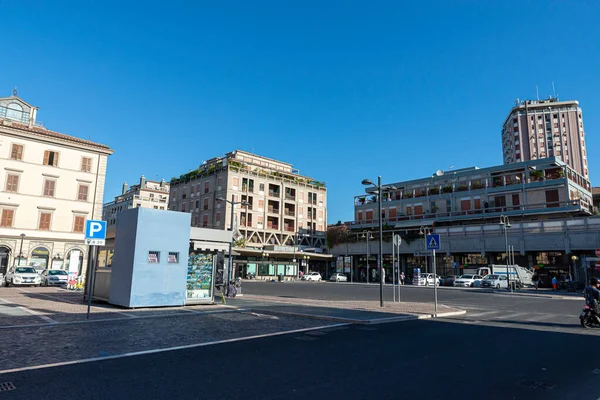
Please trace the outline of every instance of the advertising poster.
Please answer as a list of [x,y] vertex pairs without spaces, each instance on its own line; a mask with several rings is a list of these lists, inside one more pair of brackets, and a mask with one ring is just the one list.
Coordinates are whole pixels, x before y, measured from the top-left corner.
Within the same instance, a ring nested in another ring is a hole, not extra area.
[[417,286],[420,285],[421,273],[421,269],[419,268],[414,268],[414,278],[416,278]]
[[337,257],[337,261],[336,270],[337,273],[342,273],[343,271],[343,261],[344,263],[343,257]]
[[186,289],[186,299],[212,299],[212,283],[214,259],[213,254],[190,254],[188,261],[188,268]]
[[76,250],[74,250],[70,252],[69,263],[68,276],[69,274],[69,281],[76,279],[78,276],[79,265],[80,251]]
[[351,272],[352,262],[352,257],[348,256],[349,257],[344,257],[344,273],[349,273]]

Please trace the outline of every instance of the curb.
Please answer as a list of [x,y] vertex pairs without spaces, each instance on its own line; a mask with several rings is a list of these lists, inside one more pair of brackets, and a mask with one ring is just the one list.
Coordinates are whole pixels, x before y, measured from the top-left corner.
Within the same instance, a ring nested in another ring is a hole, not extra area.
[[523,293],[497,292],[492,290],[492,291],[485,292],[498,295],[519,296],[523,297],[540,298],[550,299],[569,300],[582,300],[584,296],[576,294],[570,296],[546,294],[540,293],[542,294],[532,293]]
[[[359,324],[379,324],[414,320],[429,319],[434,318],[434,314],[412,315],[404,315],[395,317],[391,317],[368,319],[358,319],[328,316],[284,311],[276,311],[264,309],[249,308],[248,310],[255,313],[260,313],[268,315],[280,315],[313,319],[344,323]],[[456,311],[437,314],[437,318],[442,318],[461,315],[465,315],[467,312],[463,310]]]

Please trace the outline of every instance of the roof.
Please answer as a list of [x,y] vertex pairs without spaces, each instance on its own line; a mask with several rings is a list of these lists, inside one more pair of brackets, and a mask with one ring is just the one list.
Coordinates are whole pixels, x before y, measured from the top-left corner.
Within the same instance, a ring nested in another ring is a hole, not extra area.
[[593,187],[592,190],[592,194],[595,195],[600,195],[600,187]]
[[91,141],[78,138],[54,131],[38,126],[31,126],[8,119],[0,118],[0,125],[11,128],[35,134],[36,135],[42,137],[46,136],[55,139],[62,140],[79,144],[94,147],[103,150],[112,154],[114,151],[109,146]]

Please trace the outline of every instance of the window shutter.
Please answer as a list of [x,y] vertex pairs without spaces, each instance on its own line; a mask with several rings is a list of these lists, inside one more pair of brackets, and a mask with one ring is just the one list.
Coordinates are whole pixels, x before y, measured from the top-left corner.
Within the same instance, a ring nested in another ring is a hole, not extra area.
[[44,153],[44,158],[43,163],[44,165],[48,165],[49,161],[50,150],[49,152],[47,149]]

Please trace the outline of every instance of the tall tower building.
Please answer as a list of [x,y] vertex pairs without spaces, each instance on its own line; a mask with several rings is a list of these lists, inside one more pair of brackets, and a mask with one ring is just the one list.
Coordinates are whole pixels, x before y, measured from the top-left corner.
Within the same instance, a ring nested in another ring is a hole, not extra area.
[[556,98],[551,97],[546,100],[535,100],[517,101],[504,121],[502,132],[503,159],[505,164],[509,164],[522,161],[541,159],[554,156],[564,162],[589,180],[588,165],[585,142],[585,135],[581,110],[578,101],[560,101]]

